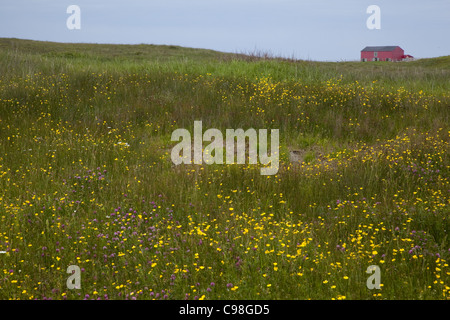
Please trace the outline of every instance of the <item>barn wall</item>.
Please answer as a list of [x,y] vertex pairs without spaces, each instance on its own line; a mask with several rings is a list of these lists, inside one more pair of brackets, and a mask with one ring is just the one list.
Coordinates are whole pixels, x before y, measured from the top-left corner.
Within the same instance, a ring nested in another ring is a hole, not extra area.
[[401,61],[402,59],[403,54],[404,56],[404,50],[399,47],[398,47],[392,52],[393,56],[393,59],[397,61]]
[[[377,58],[381,61],[386,61],[387,57],[393,61],[401,61],[404,54],[404,50],[399,47],[398,47],[391,51],[379,51],[378,54]],[[368,51],[362,51],[361,54],[361,60],[365,59],[368,61],[372,61],[374,57],[374,52]]]

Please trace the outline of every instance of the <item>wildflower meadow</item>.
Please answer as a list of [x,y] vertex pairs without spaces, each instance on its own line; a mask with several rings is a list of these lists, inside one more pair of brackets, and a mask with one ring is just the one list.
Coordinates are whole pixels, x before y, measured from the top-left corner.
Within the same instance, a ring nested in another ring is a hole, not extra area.
[[[406,62],[312,62],[257,55],[231,54],[172,46],[59,44],[0,38],[0,252],[0,299],[192,300],[259,299],[431,299],[446,300],[450,298],[450,243],[449,234],[450,168],[450,56]],[[279,169],[274,175],[260,175],[261,164],[174,164],[171,159],[172,132],[180,127],[193,132],[194,121],[202,121],[204,128],[230,129],[279,129]],[[380,288],[367,288],[367,268],[371,265],[380,267]],[[80,267],[80,287],[70,289],[67,284],[69,266]]]

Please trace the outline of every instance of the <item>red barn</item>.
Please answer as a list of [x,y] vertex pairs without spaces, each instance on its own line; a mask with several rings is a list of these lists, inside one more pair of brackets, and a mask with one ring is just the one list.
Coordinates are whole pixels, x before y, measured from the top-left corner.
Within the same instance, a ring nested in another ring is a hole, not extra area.
[[404,57],[404,50],[398,46],[369,46],[364,48],[361,52],[361,61],[402,61]]

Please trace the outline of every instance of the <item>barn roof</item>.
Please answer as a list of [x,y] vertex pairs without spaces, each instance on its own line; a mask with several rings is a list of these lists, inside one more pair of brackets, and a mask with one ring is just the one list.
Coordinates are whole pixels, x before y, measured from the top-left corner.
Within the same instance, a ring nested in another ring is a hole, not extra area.
[[381,52],[392,51],[398,47],[399,46],[368,46],[361,50],[363,52],[368,52],[366,51],[373,52],[371,51]]

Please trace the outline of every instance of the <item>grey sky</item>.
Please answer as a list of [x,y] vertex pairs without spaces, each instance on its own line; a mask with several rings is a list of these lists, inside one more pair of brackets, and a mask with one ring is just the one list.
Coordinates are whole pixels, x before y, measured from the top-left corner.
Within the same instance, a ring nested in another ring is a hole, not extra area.
[[[302,59],[339,61],[340,60],[359,60],[360,50],[369,45],[399,45],[409,54],[418,57],[432,57],[450,55],[450,0],[249,0],[96,0],[0,0],[0,37],[5,37],[64,42],[169,44],[231,52],[259,51]],[[67,7],[74,4],[81,8],[81,30],[69,30],[66,26],[66,21],[69,16],[66,12]],[[373,4],[381,7],[381,30],[369,30],[365,24],[370,15],[366,13],[367,7]]]

